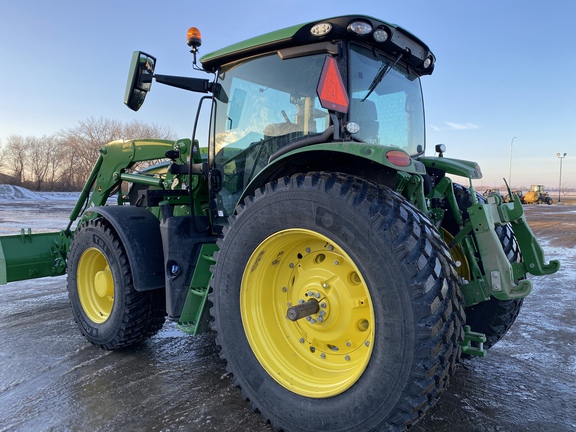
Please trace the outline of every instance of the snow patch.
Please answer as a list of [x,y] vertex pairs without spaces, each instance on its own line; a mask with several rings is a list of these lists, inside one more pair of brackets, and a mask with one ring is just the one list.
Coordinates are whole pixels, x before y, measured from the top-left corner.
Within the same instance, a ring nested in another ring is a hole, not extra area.
[[51,200],[75,200],[79,197],[79,192],[34,192],[28,189],[18,186],[6,184],[0,184],[0,202],[36,201]]
[[37,200],[44,199],[40,195],[25,188],[18,186],[11,185],[7,184],[0,184],[0,200]]

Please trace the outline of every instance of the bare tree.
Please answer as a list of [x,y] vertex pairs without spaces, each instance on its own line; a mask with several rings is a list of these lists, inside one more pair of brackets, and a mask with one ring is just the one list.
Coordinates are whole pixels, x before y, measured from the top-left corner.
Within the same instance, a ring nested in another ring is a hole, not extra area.
[[35,138],[27,137],[26,141],[27,149],[26,148],[29,164],[28,168],[30,175],[30,181],[33,182],[35,190],[53,189],[53,184],[47,184],[49,179],[54,180],[57,173],[53,171],[58,169],[58,148],[56,136],[45,136],[39,138]]
[[[124,139],[130,140],[145,139],[160,139],[174,141],[176,140],[176,135],[170,128],[161,126],[154,124],[151,125],[145,124],[136,120],[134,120],[124,125],[123,134]],[[134,165],[133,170],[139,170],[160,162],[160,160],[152,160],[140,162]]]
[[21,185],[28,179],[26,186],[38,190],[78,190],[82,188],[100,154],[100,149],[109,142],[117,140],[150,139],[162,139],[175,140],[175,134],[170,128],[154,125],[145,124],[135,120],[124,124],[119,121],[101,118],[90,118],[79,122],[77,127],[61,131],[51,136],[33,137],[24,137],[17,135],[13,135],[8,138],[4,147],[0,146],[0,167],[8,174],[13,174],[16,185]]
[[150,125],[134,120],[123,125],[123,139],[127,139],[131,140],[138,139],[157,139],[176,140],[177,137],[171,128],[154,124]]
[[73,191],[77,191],[81,189],[88,174],[78,169],[78,165],[77,160],[79,160],[76,150],[63,145],[60,137],[53,135],[47,141],[51,144],[45,147],[45,156],[47,160],[47,169],[42,188],[46,190]]
[[20,185],[25,179],[25,172],[27,160],[26,147],[26,139],[19,135],[12,135],[8,137],[6,146],[3,153],[3,161],[7,168],[11,172],[15,179],[15,184]]
[[5,153],[5,149],[2,145],[1,139],[0,141],[0,170],[6,165],[5,158],[6,157],[4,153]]
[[148,125],[135,120],[125,124],[115,120],[90,118],[79,122],[77,127],[60,132],[57,137],[63,152],[61,156],[61,165],[66,173],[60,180],[64,188],[81,188],[100,154],[100,149],[106,144],[114,140],[151,139],[164,139],[175,140],[175,133],[169,128],[156,125]]
[[[59,136],[61,144],[67,151],[68,156],[73,158],[74,170],[88,174],[90,169],[97,159],[99,155],[99,149],[105,144],[109,142],[120,138],[122,133],[122,123],[114,120],[90,118],[79,122],[79,126],[60,132]],[[70,166],[72,161],[67,161]]]

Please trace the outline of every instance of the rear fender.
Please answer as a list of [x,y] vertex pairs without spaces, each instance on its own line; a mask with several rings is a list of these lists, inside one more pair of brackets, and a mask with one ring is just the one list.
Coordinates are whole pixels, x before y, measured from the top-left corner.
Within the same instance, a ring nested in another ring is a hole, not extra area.
[[424,165],[417,160],[405,158],[410,165],[404,166],[398,166],[389,161],[387,157],[388,152],[393,151],[397,152],[399,148],[355,142],[333,142],[314,144],[288,151],[284,153],[280,151],[273,155],[267,165],[252,179],[243,192],[239,202],[263,185],[273,180],[298,173],[304,173],[314,171],[322,171],[339,172],[352,175],[356,175],[379,184],[395,189],[397,185],[397,172],[401,171],[411,175],[418,174],[422,175],[427,174]]

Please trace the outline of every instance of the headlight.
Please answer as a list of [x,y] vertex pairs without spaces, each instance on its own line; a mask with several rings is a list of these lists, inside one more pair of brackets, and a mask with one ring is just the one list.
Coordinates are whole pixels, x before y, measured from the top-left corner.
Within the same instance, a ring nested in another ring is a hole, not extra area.
[[314,25],[310,30],[311,34],[318,37],[323,36],[327,34],[331,31],[332,27],[333,26],[329,23],[321,23]]
[[349,30],[359,35],[365,35],[371,33],[373,29],[371,25],[366,22],[362,21],[353,21],[349,26]]
[[355,134],[359,132],[360,130],[360,128],[358,124],[354,122],[348,122],[346,125],[346,130],[351,134]]
[[389,36],[387,31],[381,28],[379,28],[375,30],[373,36],[374,40],[381,43],[381,42],[385,42],[388,38]]
[[427,68],[431,66],[433,62],[433,58],[430,56],[428,56],[425,60],[422,67]]

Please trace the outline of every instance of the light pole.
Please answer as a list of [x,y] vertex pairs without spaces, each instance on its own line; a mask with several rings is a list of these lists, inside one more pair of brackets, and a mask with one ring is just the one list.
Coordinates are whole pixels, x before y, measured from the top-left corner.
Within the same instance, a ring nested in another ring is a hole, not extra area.
[[513,187],[511,185],[511,178],[512,160],[512,150],[514,139],[516,139],[516,137],[513,137],[510,146],[510,155],[509,168],[509,172],[508,183],[509,187]]
[[559,183],[558,202],[559,203],[561,203],[561,187],[562,169],[562,161],[567,155],[567,153],[563,153],[561,156],[561,153],[557,153],[557,156],[560,160],[560,168]]

